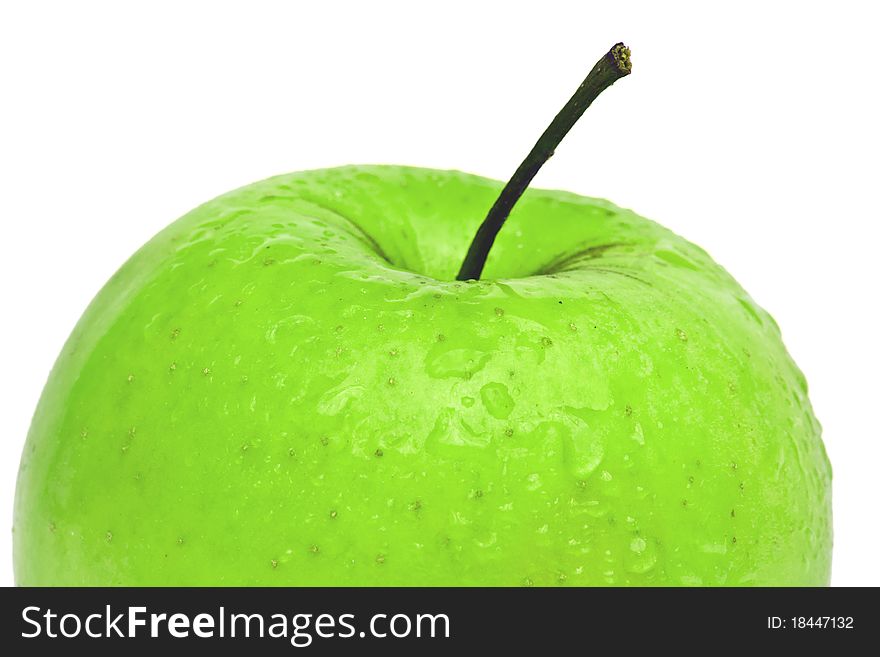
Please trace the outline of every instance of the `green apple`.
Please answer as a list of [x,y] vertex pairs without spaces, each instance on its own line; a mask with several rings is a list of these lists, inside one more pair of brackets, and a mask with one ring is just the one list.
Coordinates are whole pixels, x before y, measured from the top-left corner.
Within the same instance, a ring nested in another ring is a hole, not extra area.
[[460,172],[365,165],[283,175],[239,189],[199,207],[157,235],[118,271],[90,305],[64,347],[39,402],[22,459],[16,499],[14,537],[16,581],[22,585],[821,585],[829,582],[831,549],[830,470],[802,375],[785,350],[776,324],[706,252],[655,223],[604,201],[558,191],[526,190],[496,241],[480,280],[453,280],[480,220],[503,184]]

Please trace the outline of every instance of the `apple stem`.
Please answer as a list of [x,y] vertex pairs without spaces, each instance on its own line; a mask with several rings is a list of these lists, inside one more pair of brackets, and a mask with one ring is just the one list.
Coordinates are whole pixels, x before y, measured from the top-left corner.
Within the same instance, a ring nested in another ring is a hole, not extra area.
[[570,99],[549,125],[503,189],[480,226],[470,246],[457,276],[457,280],[479,279],[494,241],[512,209],[541,167],[554,153],[557,146],[585,111],[600,94],[617,80],[631,73],[631,52],[623,43],[616,43],[595,65]]

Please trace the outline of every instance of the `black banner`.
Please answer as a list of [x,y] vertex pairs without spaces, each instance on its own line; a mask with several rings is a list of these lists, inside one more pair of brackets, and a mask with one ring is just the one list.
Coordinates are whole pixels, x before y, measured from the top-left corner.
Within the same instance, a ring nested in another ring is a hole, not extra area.
[[2,648],[12,647],[16,656],[29,649],[47,650],[84,649],[91,655],[112,654],[144,648],[170,654],[212,654],[240,654],[242,650],[256,650],[256,654],[327,653],[380,651],[384,654],[446,654],[453,649],[481,649],[500,654],[559,649],[575,655],[599,651],[670,649],[708,654],[718,648],[826,646],[832,649],[861,645],[877,632],[878,615],[874,589],[403,589],[298,588],[294,589],[96,589],[9,589],[2,590]]

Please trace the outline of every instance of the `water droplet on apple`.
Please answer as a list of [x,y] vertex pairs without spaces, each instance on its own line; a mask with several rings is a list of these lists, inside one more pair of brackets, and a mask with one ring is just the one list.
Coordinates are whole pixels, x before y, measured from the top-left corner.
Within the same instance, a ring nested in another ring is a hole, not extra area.
[[318,412],[324,415],[334,416],[344,412],[363,394],[365,389],[363,385],[351,384],[347,378],[338,385],[325,392],[318,401],[317,408]]
[[466,459],[471,449],[488,447],[491,443],[491,437],[489,433],[475,431],[472,427],[465,422],[453,408],[445,408],[439,414],[432,429],[425,440],[425,448],[429,453],[442,455],[454,458],[460,456]]
[[480,393],[483,404],[489,414],[496,419],[506,419],[511,413],[515,405],[514,401],[510,395],[507,387],[504,383],[493,382],[485,385],[481,388]]
[[676,267],[697,271],[699,270],[698,266],[680,254],[676,252],[668,250],[658,250],[653,254],[661,260]]
[[484,530],[475,532],[473,540],[477,547],[482,548],[489,548],[493,546],[497,543],[497,532],[491,531],[485,528]]
[[636,536],[630,542],[630,549],[624,559],[625,569],[632,574],[644,574],[650,572],[656,565],[658,559],[656,547],[653,541],[648,540],[640,536]]
[[567,431],[563,439],[563,456],[565,464],[574,477],[585,481],[598,468],[605,455],[604,444],[594,435],[585,428],[573,434]]
[[632,439],[640,445],[645,445],[645,439],[643,429],[641,423],[636,422],[634,428],[632,435],[631,434]]
[[426,360],[426,373],[433,378],[461,378],[466,379],[482,369],[490,359],[490,354],[479,350],[466,348],[452,349],[440,349],[431,353]]
[[760,325],[764,325],[761,317],[753,304],[749,299],[739,298],[738,300],[740,304],[750,317],[753,320]]

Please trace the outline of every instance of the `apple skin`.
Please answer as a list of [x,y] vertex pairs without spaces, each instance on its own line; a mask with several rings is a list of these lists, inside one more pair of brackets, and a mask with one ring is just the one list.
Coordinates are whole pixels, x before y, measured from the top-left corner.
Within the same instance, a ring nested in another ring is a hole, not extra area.
[[651,221],[604,201],[556,191],[528,190],[501,231],[480,282],[452,281],[476,228],[503,185],[459,172],[366,165],[283,175],[239,189],[199,207],[157,235],[115,274],[84,313],[54,366],[34,417],[21,463],[15,507],[14,554],[19,585],[828,585],[831,557],[830,469],[803,377],[783,346],[777,325],[706,252]]

